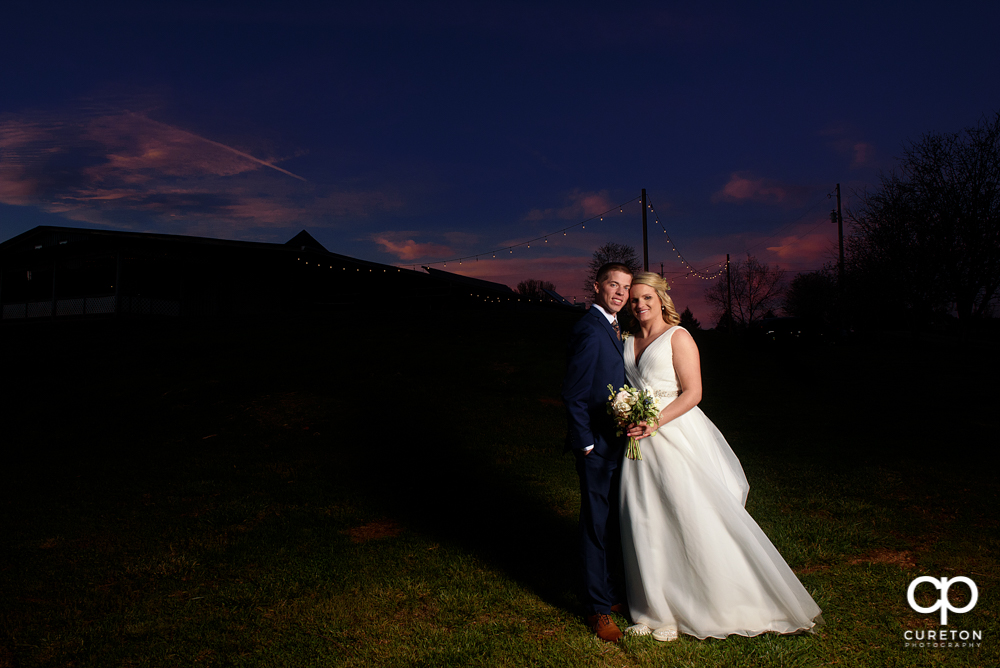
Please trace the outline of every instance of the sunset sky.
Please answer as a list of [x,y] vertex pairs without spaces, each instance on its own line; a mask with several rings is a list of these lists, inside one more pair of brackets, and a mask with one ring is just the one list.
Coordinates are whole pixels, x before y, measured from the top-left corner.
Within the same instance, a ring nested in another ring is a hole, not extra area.
[[836,227],[828,221],[835,184],[842,183],[845,209],[893,163],[905,142],[928,132],[955,132],[1000,109],[1000,50],[995,46],[1000,7],[996,2],[868,2],[833,3],[415,3],[411,2],[291,3],[134,2],[112,10],[113,3],[44,4],[4,15],[0,73],[0,242],[43,223],[284,243],[304,228],[333,252],[390,264],[436,267],[513,285],[526,277],[550,280],[564,296],[581,298],[586,265],[594,249],[609,240],[642,248],[639,190],[646,188],[652,204],[649,259],[654,270],[663,262],[679,309],[689,305],[705,326],[715,324],[700,295],[710,282],[689,277],[666,239],[696,268],[711,272],[729,253],[735,258],[749,254],[793,272],[817,269],[835,255]]

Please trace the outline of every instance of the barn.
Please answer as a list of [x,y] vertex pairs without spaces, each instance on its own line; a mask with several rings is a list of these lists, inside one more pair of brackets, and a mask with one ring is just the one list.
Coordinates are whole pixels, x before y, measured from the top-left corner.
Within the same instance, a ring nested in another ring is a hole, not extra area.
[[[41,225],[0,244],[0,323],[91,318],[192,318],[297,313],[357,306],[376,291],[389,294],[397,308],[457,308],[536,307],[507,286],[430,268],[418,271],[362,260],[330,252],[304,230],[283,244],[228,240],[189,236]],[[557,301],[547,300],[549,307],[559,305]]]

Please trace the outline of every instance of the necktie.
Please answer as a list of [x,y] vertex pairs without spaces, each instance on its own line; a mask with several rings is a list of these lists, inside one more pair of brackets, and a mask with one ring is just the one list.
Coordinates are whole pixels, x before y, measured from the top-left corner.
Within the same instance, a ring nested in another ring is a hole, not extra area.
[[621,340],[621,333],[619,325],[617,319],[616,319],[611,322],[611,324],[619,340]]

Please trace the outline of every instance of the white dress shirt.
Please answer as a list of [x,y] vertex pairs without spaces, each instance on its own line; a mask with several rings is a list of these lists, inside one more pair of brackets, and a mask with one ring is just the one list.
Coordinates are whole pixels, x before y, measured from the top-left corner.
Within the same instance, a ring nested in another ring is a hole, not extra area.
[[[609,323],[613,324],[617,321],[616,314],[609,314],[604,308],[599,305],[595,303],[591,307],[598,309],[601,314],[607,319]],[[593,444],[582,448],[582,452],[586,455],[594,448]]]

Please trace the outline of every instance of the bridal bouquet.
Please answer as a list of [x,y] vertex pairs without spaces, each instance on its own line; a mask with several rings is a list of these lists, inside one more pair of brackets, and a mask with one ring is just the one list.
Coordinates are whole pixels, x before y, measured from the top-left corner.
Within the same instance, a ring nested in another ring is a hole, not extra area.
[[[620,429],[615,434],[619,436],[623,434],[624,428],[631,424],[637,424],[642,420],[655,427],[657,423],[659,411],[657,399],[646,389],[640,390],[626,385],[615,393],[613,385],[609,384],[608,388],[611,393],[607,406],[608,413],[613,416]],[[629,459],[642,460],[638,441],[630,437],[626,454]]]

